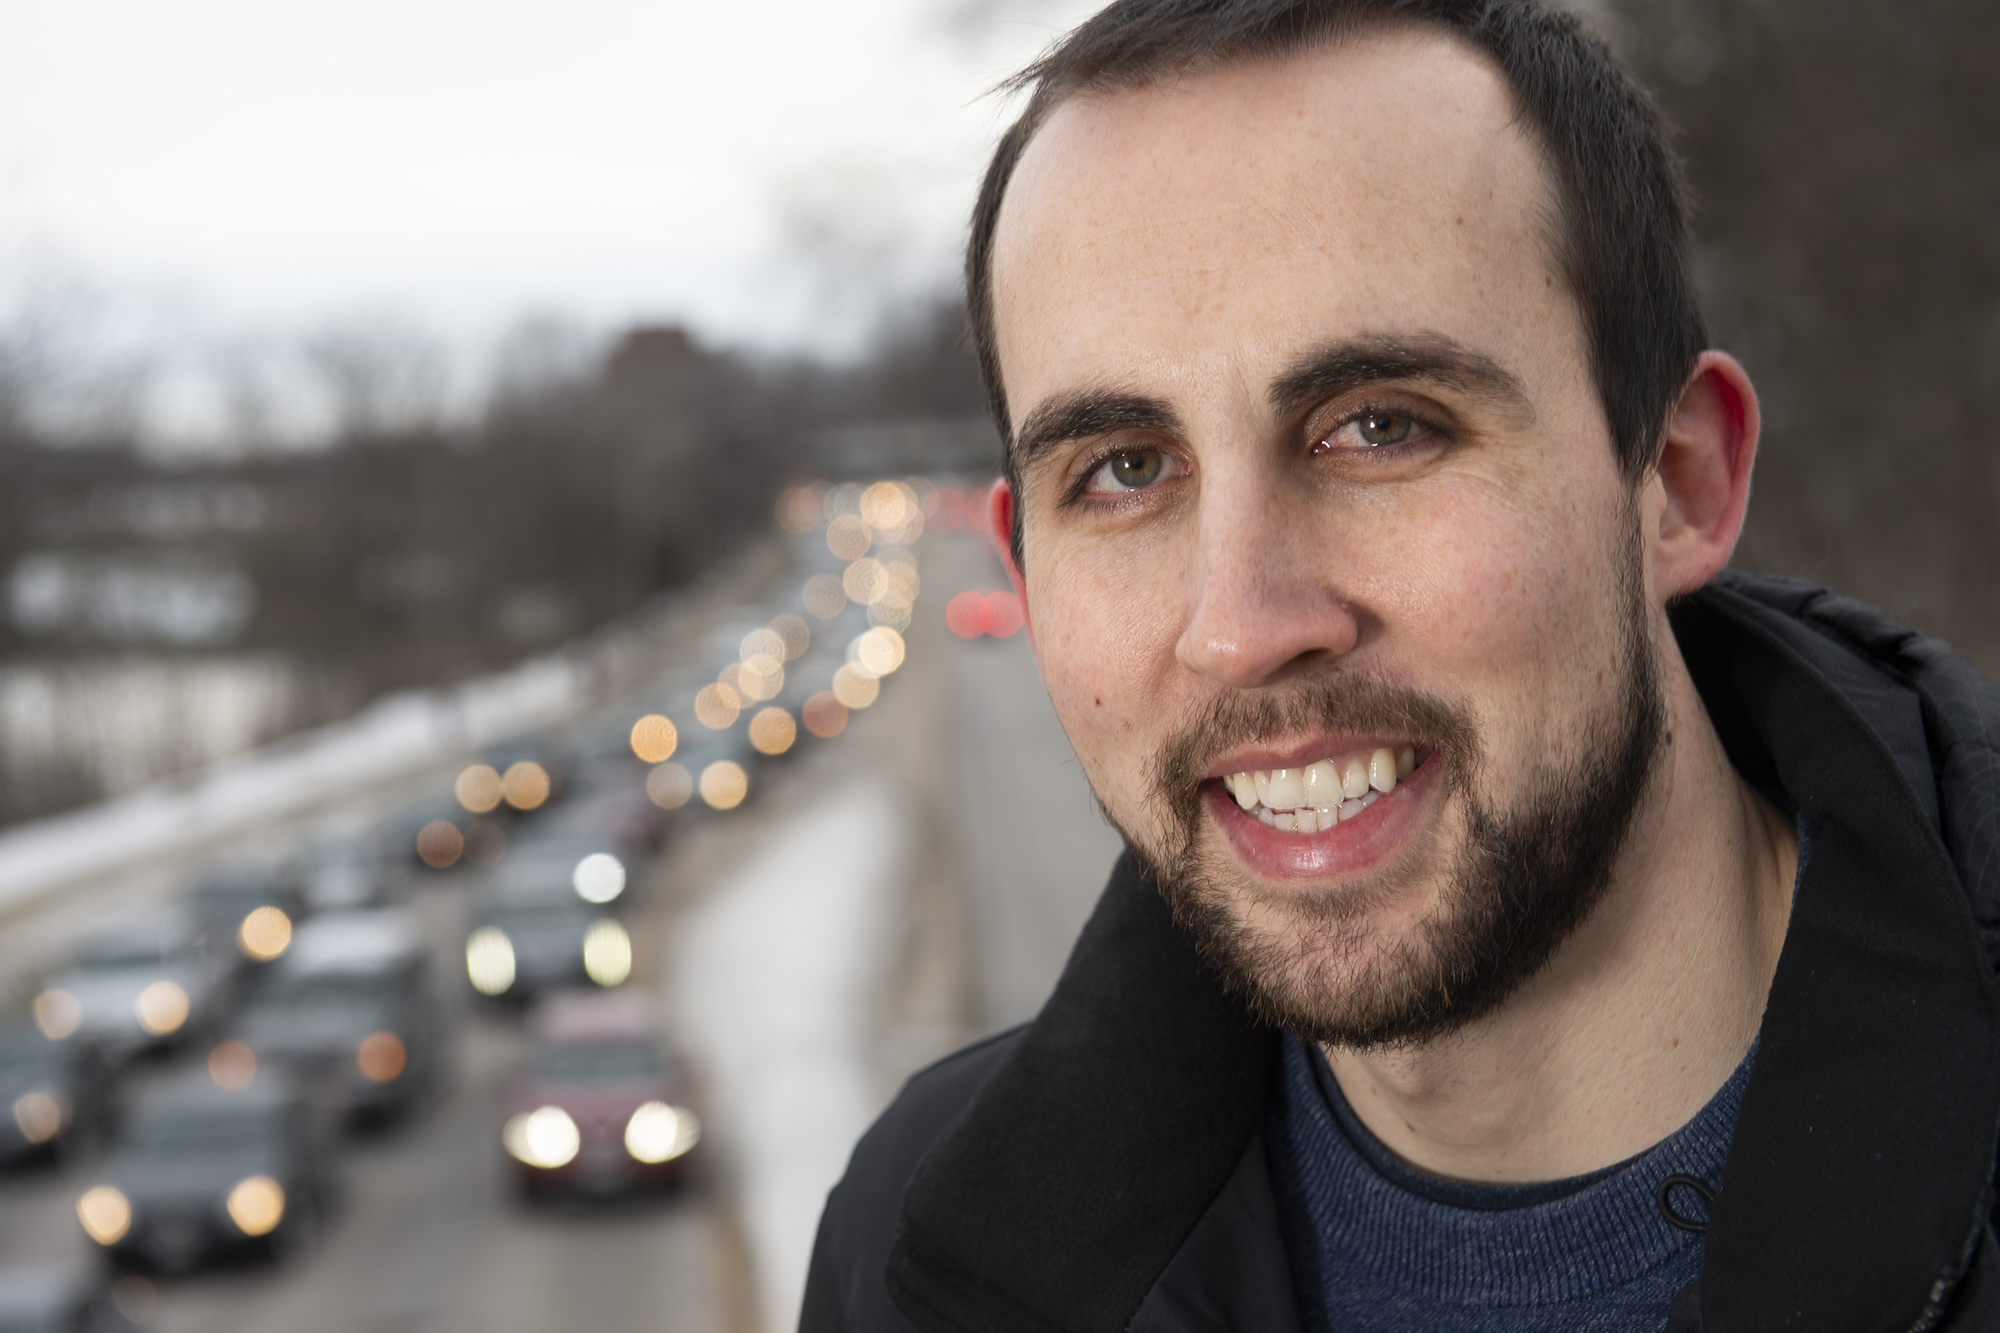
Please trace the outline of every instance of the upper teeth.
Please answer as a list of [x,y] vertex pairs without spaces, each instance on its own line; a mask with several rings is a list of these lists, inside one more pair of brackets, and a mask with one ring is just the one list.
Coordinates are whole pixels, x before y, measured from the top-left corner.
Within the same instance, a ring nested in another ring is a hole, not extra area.
[[1241,808],[1279,829],[1309,833],[1332,827],[1342,819],[1352,817],[1390,791],[1414,770],[1416,757],[1413,745],[1395,749],[1384,747],[1323,760],[1301,767],[1245,771],[1229,775],[1223,780]]

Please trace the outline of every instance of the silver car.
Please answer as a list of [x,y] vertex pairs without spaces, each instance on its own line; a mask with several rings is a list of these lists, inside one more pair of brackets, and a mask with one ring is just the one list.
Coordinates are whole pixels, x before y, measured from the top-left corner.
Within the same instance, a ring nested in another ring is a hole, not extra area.
[[53,977],[32,1001],[35,1023],[50,1040],[75,1039],[96,1048],[112,1066],[136,1055],[210,1033],[226,1007],[234,960],[205,945],[192,920],[177,912],[131,919],[89,939],[72,966]]

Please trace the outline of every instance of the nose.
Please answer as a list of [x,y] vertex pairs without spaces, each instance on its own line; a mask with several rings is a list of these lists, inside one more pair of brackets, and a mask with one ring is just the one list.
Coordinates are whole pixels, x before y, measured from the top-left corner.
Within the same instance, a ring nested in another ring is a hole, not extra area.
[[1199,499],[1189,611],[1175,650],[1178,660],[1187,669],[1238,690],[1264,687],[1353,651],[1360,637],[1359,620],[1339,590],[1340,558],[1332,518],[1283,493],[1270,477],[1224,477],[1209,473]]

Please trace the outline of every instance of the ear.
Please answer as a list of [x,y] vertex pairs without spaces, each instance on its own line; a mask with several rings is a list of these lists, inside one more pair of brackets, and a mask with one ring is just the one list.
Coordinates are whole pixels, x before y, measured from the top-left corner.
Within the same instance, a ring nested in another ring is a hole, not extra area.
[[1024,578],[1014,559],[1011,538],[1015,513],[1015,499],[1009,482],[1004,477],[995,481],[987,497],[988,534],[1005,570],[1022,610],[1024,625],[1032,647],[1034,643],[1034,625]]
[[1648,480],[1651,560],[1656,595],[1665,599],[1698,589],[1727,564],[1745,521],[1760,422],[1755,390],[1741,364],[1726,353],[1709,349],[1701,354],[1670,422],[1655,478]]

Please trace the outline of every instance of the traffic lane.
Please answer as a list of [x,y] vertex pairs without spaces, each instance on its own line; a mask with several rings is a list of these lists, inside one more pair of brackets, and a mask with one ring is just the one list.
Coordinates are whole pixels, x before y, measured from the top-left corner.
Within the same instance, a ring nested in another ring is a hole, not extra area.
[[[237,1263],[178,1278],[155,1278],[156,1328],[169,1333],[240,1329],[471,1328],[498,1330],[636,1324],[675,1330],[716,1328],[715,1297],[708,1282],[717,1241],[706,1198],[697,1190],[664,1202],[533,1210],[513,1199],[511,1170],[499,1147],[502,1086],[521,1046],[518,1017],[480,1007],[461,1014],[454,1073],[441,1097],[405,1121],[354,1136],[340,1165],[341,1196],[316,1247],[279,1264]],[[99,1162],[81,1159],[58,1169],[16,1171],[0,1187],[0,1250],[10,1262],[89,1263],[98,1259],[76,1222],[73,1202],[98,1176]],[[409,900],[436,950],[441,984],[449,993],[463,988],[457,966],[469,879],[440,877],[414,887]],[[149,1064],[134,1071],[134,1091],[173,1072],[166,1064]],[[191,1050],[176,1065],[183,1068],[203,1054]]]
[[502,1015],[479,1015],[467,1024],[461,1042],[458,1077],[443,1103],[411,1122],[357,1138],[344,1163],[341,1198],[316,1249],[274,1265],[246,1263],[208,1269],[182,1278],[156,1278],[159,1333],[218,1333],[278,1329],[325,1333],[362,1329],[540,1330],[568,1326],[625,1326],[643,1318],[649,1327],[708,1332],[716,1326],[707,1276],[713,1243],[707,1210],[698,1191],[652,1204],[619,1201],[599,1208],[532,1209],[514,1198],[510,1171],[498,1147],[502,1083],[521,1045],[518,1029]]

